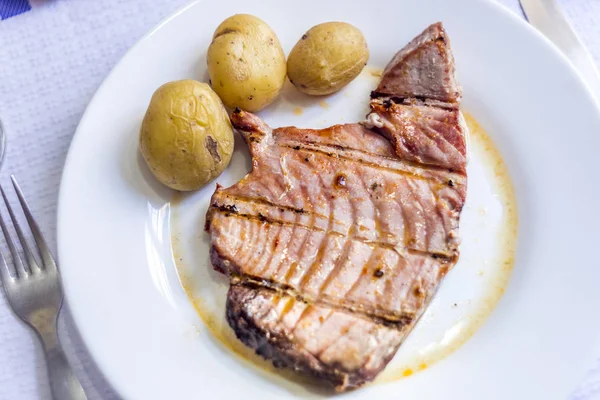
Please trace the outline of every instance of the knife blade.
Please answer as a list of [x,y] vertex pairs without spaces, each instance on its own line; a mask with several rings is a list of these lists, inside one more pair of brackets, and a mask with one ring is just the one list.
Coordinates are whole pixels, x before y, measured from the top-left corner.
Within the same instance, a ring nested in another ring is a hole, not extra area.
[[559,48],[567,57],[575,67],[594,95],[600,106],[600,75],[592,58],[578,38],[559,8],[555,0],[520,0],[521,6],[526,17],[530,24],[543,34]]

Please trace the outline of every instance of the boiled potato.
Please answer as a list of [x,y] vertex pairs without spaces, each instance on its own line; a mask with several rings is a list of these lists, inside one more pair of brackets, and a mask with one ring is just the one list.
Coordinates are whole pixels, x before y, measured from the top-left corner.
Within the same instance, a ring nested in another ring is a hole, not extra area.
[[207,53],[208,70],[212,86],[215,91],[221,98],[225,105],[232,108],[236,107],[253,112],[261,110],[275,100],[284,84],[286,73],[285,56],[277,36],[265,22],[251,15],[239,14],[228,18],[219,25],[215,32]]
[[369,52],[365,38],[357,28],[347,23],[339,22],[327,22],[315,26],[305,33],[289,54],[287,64],[287,73],[291,82],[299,91],[311,95],[327,95],[338,91],[359,75],[369,58]]
[[192,80],[183,80],[166,83],[156,90],[152,97],[141,126],[139,143],[141,152],[149,168],[157,179],[168,187],[182,191],[191,191],[201,187],[221,174],[230,161],[234,145],[233,130],[227,113],[220,99],[208,84]]

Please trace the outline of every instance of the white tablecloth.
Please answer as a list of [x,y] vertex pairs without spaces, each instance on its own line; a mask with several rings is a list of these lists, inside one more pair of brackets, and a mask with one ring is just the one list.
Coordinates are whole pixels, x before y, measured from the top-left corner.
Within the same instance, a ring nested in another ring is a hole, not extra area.
[[[56,242],[56,205],[61,172],[70,141],[80,118],[97,87],[130,46],[161,20],[190,0],[34,0],[29,0],[34,9],[0,22],[0,116],[8,136],[8,154],[0,176],[0,182],[7,185],[9,172],[17,176],[45,234],[54,249]],[[4,298],[0,295],[0,400],[50,398],[43,356],[39,345],[32,335],[10,312]],[[67,311],[60,322],[61,336],[71,361],[90,399],[117,399],[86,352]],[[559,0],[561,7],[595,59],[600,63],[600,0]],[[571,400],[600,399],[600,357],[579,387],[574,389]],[[521,16],[518,0],[498,0]]]

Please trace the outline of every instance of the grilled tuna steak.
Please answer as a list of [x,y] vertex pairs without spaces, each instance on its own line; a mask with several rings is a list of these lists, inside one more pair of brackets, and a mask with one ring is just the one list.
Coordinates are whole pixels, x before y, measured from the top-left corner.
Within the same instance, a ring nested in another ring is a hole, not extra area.
[[[447,37],[440,24],[434,24],[399,52],[387,68],[378,91],[372,100],[368,124],[345,124],[319,130],[288,127],[273,130],[255,115],[237,109],[231,116],[233,125],[246,139],[252,158],[252,172],[230,188],[217,187],[208,210],[206,227],[211,237],[211,260],[216,269],[230,276],[231,282],[227,304],[227,320],[240,340],[277,365],[308,372],[335,385],[338,390],[353,388],[372,380],[387,364],[428,305],[443,278],[458,259],[458,224],[466,193],[466,140],[458,109],[460,90],[453,75],[454,67]],[[435,47],[442,67],[431,54],[431,46]],[[407,68],[412,73],[397,73]]]

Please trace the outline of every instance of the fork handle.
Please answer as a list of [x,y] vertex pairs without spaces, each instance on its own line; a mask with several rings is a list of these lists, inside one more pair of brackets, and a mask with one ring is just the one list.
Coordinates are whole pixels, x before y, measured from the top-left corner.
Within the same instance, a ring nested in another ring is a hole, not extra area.
[[54,400],[86,400],[87,398],[80,383],[68,363],[65,355],[60,345],[58,345],[45,350],[47,365],[52,395]]

